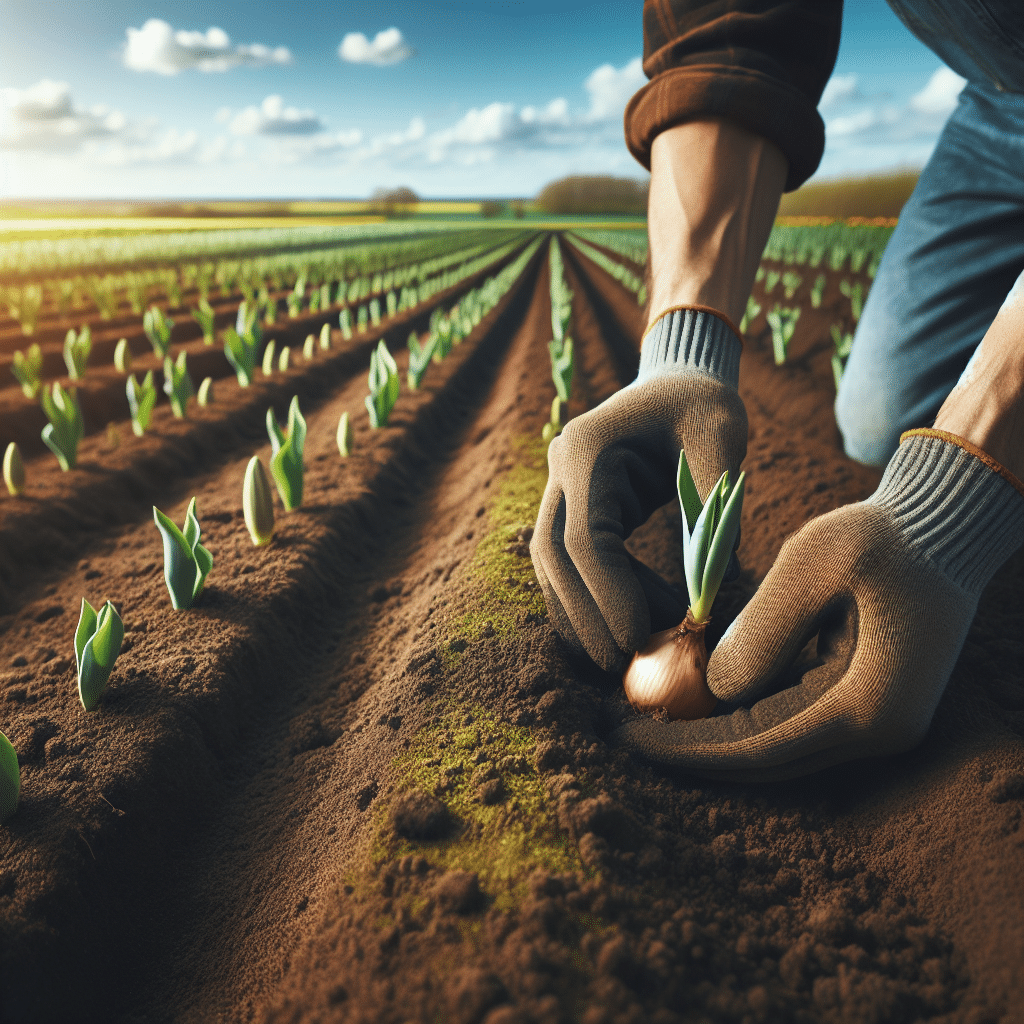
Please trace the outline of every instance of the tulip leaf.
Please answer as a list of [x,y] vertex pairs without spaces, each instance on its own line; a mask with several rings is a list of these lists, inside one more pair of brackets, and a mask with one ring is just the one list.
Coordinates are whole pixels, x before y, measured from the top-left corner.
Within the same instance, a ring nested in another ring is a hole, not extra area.
[[166,584],[175,610],[184,610],[190,608],[197,590],[196,585],[199,568],[191,547],[178,527],[163,513],[154,506],[154,520],[162,535],[164,552],[164,572]]
[[684,451],[680,450],[677,478],[677,488],[680,502],[684,515],[684,521],[688,534],[692,532],[703,505],[693,479]]
[[7,737],[0,731],[0,824],[14,813],[17,807],[20,793],[20,772],[16,750]]
[[97,629],[97,616],[96,612],[87,599],[83,598],[82,603],[79,624],[76,631],[74,643],[76,656],[76,668],[79,676],[81,673],[83,650],[87,641]]
[[741,473],[735,485],[730,492],[712,541],[707,557],[701,582],[699,601],[693,611],[694,618],[699,622],[710,613],[710,609],[720,587],[739,531],[745,480],[745,473]]

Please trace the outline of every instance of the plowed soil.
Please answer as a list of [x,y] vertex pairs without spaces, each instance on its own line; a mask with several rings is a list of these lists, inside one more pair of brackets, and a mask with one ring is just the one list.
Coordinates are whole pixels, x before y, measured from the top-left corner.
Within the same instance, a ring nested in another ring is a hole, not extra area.
[[[0,831],[0,1015],[10,1022],[486,1022],[965,1022],[1019,1022],[1024,1004],[1024,710],[1021,551],[991,581],[927,741],[900,758],[840,766],[806,780],[768,786],[712,784],[643,764],[604,740],[631,713],[618,681],[570,658],[548,624],[527,549],[547,470],[539,435],[553,396],[546,345],[551,333],[545,245],[518,284],[414,393],[404,388],[406,323],[388,333],[404,382],[390,426],[373,432],[363,411],[370,335],[246,389],[219,381],[216,404],[177,422],[162,402],[144,439],[122,421],[116,450],[98,433],[84,440],[78,469],[63,475],[48,454],[28,460],[28,495],[0,502],[0,725],[20,753],[22,803]],[[709,639],[713,642],[754,591],[787,536],[809,518],[872,493],[880,475],[845,458],[833,419],[829,327],[847,308],[832,274],[821,311],[806,306],[785,367],[774,367],[763,315],[750,326],[739,385],[751,420],[739,580],[723,587]],[[587,259],[564,245],[578,355],[572,414],[601,402],[635,375],[642,316],[631,295]],[[270,455],[262,417],[272,403],[280,420],[297,393],[309,425],[304,506],[279,518],[272,545],[254,549],[242,520],[240,488],[249,457]],[[72,639],[82,598],[119,606],[127,639],[99,709],[86,715],[77,699]],[[154,503],[179,523],[193,494],[214,567],[195,609],[174,613],[164,586]],[[631,550],[671,581],[680,583],[678,511],[667,506],[631,538]],[[340,459],[334,432],[345,409],[356,424],[353,455]]]

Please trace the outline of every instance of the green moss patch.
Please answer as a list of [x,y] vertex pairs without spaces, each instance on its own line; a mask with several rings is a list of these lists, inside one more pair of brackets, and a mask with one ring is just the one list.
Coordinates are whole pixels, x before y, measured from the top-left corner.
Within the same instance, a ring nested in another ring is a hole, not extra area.
[[[419,789],[438,796],[454,819],[448,837],[436,840],[409,840],[396,835],[388,823],[386,806],[379,809],[373,859],[377,863],[410,854],[419,854],[436,866],[477,872],[481,887],[495,899],[497,906],[508,909],[524,896],[524,879],[537,867],[553,873],[585,873],[574,841],[559,828],[552,803],[533,763],[534,739],[530,730],[501,722],[480,706],[452,706],[439,699],[435,720],[418,732],[409,750],[395,761],[399,790]],[[493,803],[482,802],[480,788],[497,780],[503,795]]]
[[456,589],[465,595],[458,609],[445,623],[441,652],[446,667],[452,668],[467,645],[493,632],[501,637],[509,637],[528,615],[540,617],[545,614],[544,600],[522,537],[535,524],[547,479],[547,443],[537,436],[519,436],[512,441],[512,467],[504,474],[486,509],[486,530]]

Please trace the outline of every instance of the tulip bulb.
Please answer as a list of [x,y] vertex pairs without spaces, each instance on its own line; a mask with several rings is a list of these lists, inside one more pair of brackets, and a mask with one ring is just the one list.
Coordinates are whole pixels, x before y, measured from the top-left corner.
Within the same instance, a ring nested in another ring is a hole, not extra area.
[[663,709],[671,720],[693,720],[707,717],[714,711],[717,701],[707,684],[708,657],[704,636],[708,620],[697,624],[689,610],[681,625],[652,635],[647,645],[635,654],[624,676],[625,693],[631,704],[641,712],[656,712]]

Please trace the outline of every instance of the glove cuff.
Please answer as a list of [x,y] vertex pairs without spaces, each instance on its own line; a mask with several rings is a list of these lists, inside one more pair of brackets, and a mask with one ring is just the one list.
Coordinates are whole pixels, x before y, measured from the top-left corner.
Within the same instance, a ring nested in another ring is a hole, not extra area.
[[1016,480],[987,455],[983,461],[962,439],[930,430],[906,434],[887,466],[880,485],[868,501],[889,511],[914,554],[937,565],[950,579],[967,592],[977,597],[997,570],[1024,541],[1024,496],[1010,480]]
[[637,381],[643,382],[667,370],[696,370],[738,389],[740,355],[743,347],[739,337],[725,315],[709,309],[690,307],[681,307],[666,311],[648,330],[643,338]]

